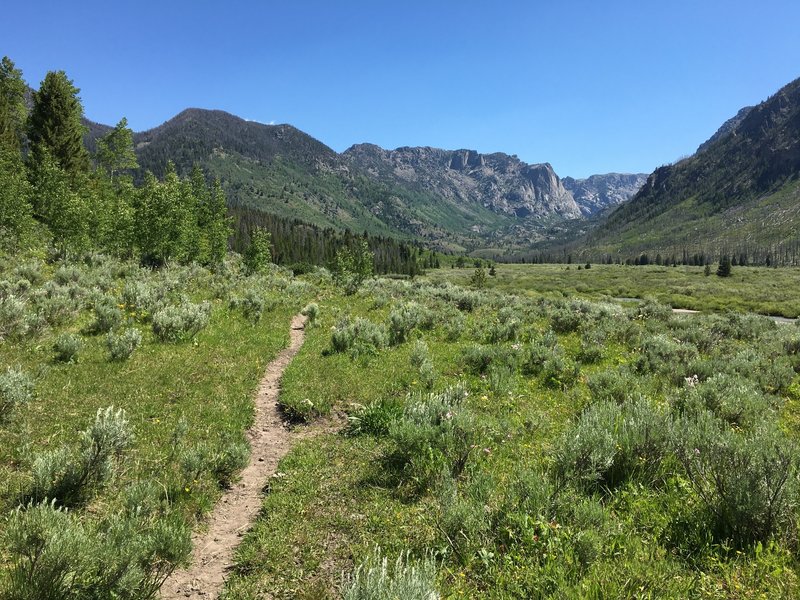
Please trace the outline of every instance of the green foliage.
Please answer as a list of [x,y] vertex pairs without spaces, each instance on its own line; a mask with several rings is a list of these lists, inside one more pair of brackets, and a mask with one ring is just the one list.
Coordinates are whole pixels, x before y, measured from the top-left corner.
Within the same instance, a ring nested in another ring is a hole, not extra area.
[[486,271],[481,267],[477,267],[473,273],[470,279],[470,284],[474,287],[478,289],[482,289],[486,286],[487,278]]
[[718,539],[731,539],[738,545],[756,541],[765,541],[774,535],[783,536],[790,535],[797,498],[797,449],[794,443],[768,422],[747,432],[738,433],[726,426],[706,411],[679,424],[681,435],[678,444],[679,453],[687,475],[695,491],[712,513],[714,531]]
[[0,64],[0,152],[4,149],[14,151],[18,154],[23,142],[25,131],[25,123],[27,116],[27,107],[25,101],[26,85],[21,72],[9,57],[4,56]]
[[271,261],[271,256],[270,247],[271,237],[269,233],[263,229],[258,228],[250,232],[250,242],[244,254],[244,265],[249,273],[255,273],[264,272],[268,267]]
[[364,354],[368,355],[373,354],[388,345],[388,336],[385,328],[366,319],[359,317],[354,320],[346,318],[338,323],[331,334],[331,348],[333,352],[338,353],[348,352],[354,357]]
[[309,324],[313,325],[316,321],[319,315],[320,309],[318,304],[314,302],[307,304],[302,310],[301,314],[307,317]]
[[462,405],[467,393],[464,384],[448,387],[440,393],[412,396],[407,399],[402,418],[392,423],[389,432],[394,448],[388,458],[389,462],[400,470],[403,479],[419,492],[424,492],[447,478],[458,478],[463,472],[472,453],[476,447],[480,437],[479,433],[475,427],[472,415]]
[[372,275],[374,270],[374,257],[365,239],[361,239],[354,242],[352,246],[344,246],[338,251],[334,260],[333,269],[334,280],[337,285],[342,288],[346,295],[354,294],[362,284],[364,280]]
[[392,345],[397,345],[405,342],[410,332],[415,329],[427,330],[432,328],[434,324],[434,316],[432,312],[420,304],[413,302],[407,302],[392,310],[389,316],[389,340]]
[[134,149],[132,129],[128,128],[127,120],[124,116],[109,133],[97,140],[97,158],[98,162],[112,178],[119,172],[138,168],[138,163]]
[[427,556],[419,561],[413,561],[409,552],[401,553],[394,563],[390,565],[388,558],[382,555],[380,548],[375,548],[372,554],[358,566],[352,575],[342,577],[342,595],[344,600],[436,600],[440,597],[436,589],[436,564],[433,559]]
[[89,155],[83,144],[84,127],[81,122],[83,115],[83,109],[78,95],[79,91],[63,71],[47,73],[38,91],[33,92],[33,104],[29,118],[29,126],[28,135],[34,160],[40,160],[43,153],[52,156],[57,167],[72,175],[89,170]]
[[724,255],[720,260],[716,274],[721,277],[727,277],[731,276],[732,271],[731,262],[730,256]]
[[135,514],[124,514],[95,525],[83,523],[77,515],[56,507],[52,501],[18,507],[11,515],[5,535],[13,560],[7,582],[1,592],[9,600],[81,600],[89,598],[128,598],[132,600],[148,600],[155,598],[164,580],[178,566],[186,562],[191,552],[190,530],[186,525],[175,519],[147,520]]
[[81,339],[76,335],[68,333],[62,333],[55,341],[53,345],[53,350],[55,354],[55,360],[62,362],[76,362],[82,350],[84,345]]
[[346,432],[351,435],[365,435],[384,436],[388,434],[393,424],[402,417],[404,411],[402,402],[393,397],[382,397],[364,406],[359,406],[355,412],[348,417],[349,424]]
[[164,342],[176,342],[189,340],[208,325],[211,307],[207,302],[196,304],[188,302],[178,306],[168,306],[157,311],[152,318],[152,324],[153,332],[158,339]]
[[109,332],[106,338],[106,343],[111,361],[123,361],[128,360],[135,350],[140,346],[142,339],[142,334],[138,329],[132,328],[120,333]]
[[[26,177],[21,157],[18,150],[9,148],[0,141],[0,249],[13,250],[21,248],[28,236],[33,225],[32,208],[30,203],[31,187]],[[0,139],[4,135],[2,131],[2,123],[0,123]],[[2,94],[0,94],[0,104],[2,104]]]
[[43,452],[34,457],[32,467],[33,482],[27,497],[34,502],[52,500],[63,506],[74,506],[82,504],[88,499],[90,494],[104,487],[114,477],[114,467],[133,442],[133,434],[124,410],[109,407],[98,410],[93,424],[82,433],[77,451],[72,450],[64,446],[56,449]]
[[34,382],[27,373],[18,366],[16,367],[8,367],[4,373],[0,373],[0,423],[7,419],[17,407],[27,403],[33,398],[34,392]]

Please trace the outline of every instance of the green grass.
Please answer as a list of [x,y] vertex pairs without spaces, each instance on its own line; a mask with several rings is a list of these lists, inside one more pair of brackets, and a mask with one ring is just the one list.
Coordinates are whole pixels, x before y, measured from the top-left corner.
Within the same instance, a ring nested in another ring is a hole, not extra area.
[[[449,340],[444,307],[425,286],[387,282],[353,298],[329,297],[322,301],[320,319],[283,380],[282,401],[294,405],[308,397],[316,408],[304,416],[312,420],[331,411],[359,415],[360,407],[383,399],[406,404],[406,395],[421,392],[424,386],[409,359],[414,339],[425,339],[436,370],[435,391],[462,380],[470,391],[463,407],[471,413],[478,441],[460,477],[419,490],[407,480],[409,472],[387,463],[396,448],[392,436],[327,433],[301,442],[280,464],[278,475],[271,480],[261,516],[237,552],[237,565],[228,583],[225,598],[336,598],[342,576],[367,559],[378,545],[390,560],[406,551],[419,558],[433,551],[439,565],[438,586],[443,598],[724,597],[792,597],[797,593],[800,565],[794,557],[792,538],[734,548],[723,540],[712,540],[704,507],[675,460],[666,460],[655,485],[633,480],[602,494],[567,493],[549,516],[527,512],[526,525],[506,520],[520,503],[517,488],[526,477],[552,486],[548,475],[565,431],[594,400],[588,383],[600,374],[622,368],[636,369],[642,339],[663,330],[681,338],[693,334],[686,317],[669,317],[668,323],[637,319],[634,306],[607,321],[599,316],[584,322],[579,331],[557,336],[565,355],[580,361],[581,330],[630,323],[629,340],[605,343],[599,363],[581,364],[577,384],[564,388],[547,386],[545,374],[525,374],[515,367],[503,377],[472,372],[463,358],[468,347],[485,344],[503,306],[512,306],[522,322],[518,340],[484,347],[505,349],[510,357],[547,332],[556,306],[485,293],[482,306],[468,316],[459,340]],[[433,331],[413,331],[409,342],[355,357],[328,352],[332,327],[345,313],[385,324],[390,310],[406,296],[429,305],[440,316]],[[714,362],[749,347],[763,353],[776,336],[793,336],[794,330],[758,320],[759,342],[732,339],[700,354],[703,360]],[[638,390],[655,405],[671,406],[671,398],[686,385],[668,366],[662,372],[635,374]],[[787,391],[781,392],[781,422],[795,433],[798,377]],[[716,321],[693,317],[702,332],[711,331]],[[511,522],[522,529],[504,533]]]
[[[675,267],[657,266],[592,265],[589,270],[577,268],[584,265],[545,264],[541,265],[497,264],[495,277],[487,277],[487,288],[536,297],[577,297],[598,300],[653,297],[676,308],[716,312],[730,310],[794,318],[800,315],[800,299],[796,292],[800,287],[800,268],[734,267],[730,278],[718,278],[713,267],[711,276],[705,276],[703,267],[679,266]],[[426,279],[433,282],[447,281],[460,285],[468,285],[474,268],[454,269],[443,268],[427,272]]]

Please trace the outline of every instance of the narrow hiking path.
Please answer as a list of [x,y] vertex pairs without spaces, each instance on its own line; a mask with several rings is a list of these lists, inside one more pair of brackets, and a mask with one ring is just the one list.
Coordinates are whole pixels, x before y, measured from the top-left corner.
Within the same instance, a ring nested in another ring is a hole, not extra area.
[[276,472],[278,463],[287,453],[295,436],[286,428],[278,408],[279,383],[284,371],[304,343],[306,319],[298,314],[291,321],[290,342],[267,367],[256,396],[254,424],[247,434],[252,448],[249,465],[242,471],[240,481],[226,491],[206,520],[207,531],[193,535],[193,552],[191,566],[186,570],[175,571],[162,585],[161,594],[164,600],[199,598],[207,600],[218,597],[223,588],[226,575],[233,563],[233,554],[241,539],[256,519],[262,503],[262,491],[269,477]]

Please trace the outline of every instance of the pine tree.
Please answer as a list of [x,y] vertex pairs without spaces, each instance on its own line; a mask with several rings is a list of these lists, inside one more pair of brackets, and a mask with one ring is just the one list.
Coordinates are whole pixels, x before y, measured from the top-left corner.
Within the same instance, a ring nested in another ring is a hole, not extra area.
[[730,256],[724,255],[720,260],[719,266],[716,274],[721,277],[727,277],[731,275],[731,261]]
[[47,73],[38,91],[33,93],[33,106],[29,118],[28,133],[34,160],[41,160],[42,151],[48,151],[61,169],[70,174],[89,171],[89,155],[83,144],[84,127],[81,122],[83,115],[83,109],[78,95],[79,91],[63,71],[51,72]]
[[0,147],[5,147],[19,152],[24,138],[27,109],[25,102],[26,85],[22,77],[21,71],[15,68],[14,64],[6,55],[0,62]]
[[132,130],[127,127],[127,120],[124,116],[111,132],[97,140],[97,161],[103,167],[113,180],[115,175],[121,171],[135,169],[139,167],[134,148]]

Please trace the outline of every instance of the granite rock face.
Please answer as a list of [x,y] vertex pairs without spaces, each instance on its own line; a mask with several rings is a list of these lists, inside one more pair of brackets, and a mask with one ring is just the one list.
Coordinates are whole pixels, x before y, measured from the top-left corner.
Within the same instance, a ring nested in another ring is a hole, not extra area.
[[565,177],[561,180],[564,186],[573,196],[580,209],[583,216],[590,217],[608,208],[624,203],[635,195],[647,180],[647,174],[631,174],[609,173],[610,174],[593,175],[584,179],[576,179],[569,177]]
[[481,205],[499,214],[515,217],[533,217],[544,218],[554,216],[570,219],[579,218],[582,214],[572,195],[564,186],[549,164],[527,164],[517,158],[503,153],[484,154],[465,149],[451,151],[428,147],[402,147],[390,151],[371,144],[358,144],[345,151],[342,157],[355,167],[387,183],[397,183],[433,193],[458,203]]

